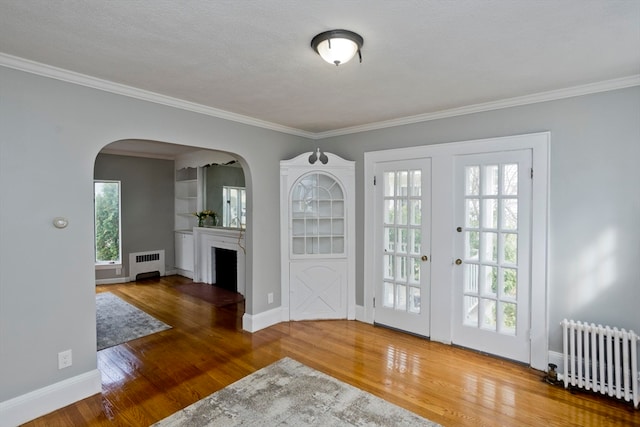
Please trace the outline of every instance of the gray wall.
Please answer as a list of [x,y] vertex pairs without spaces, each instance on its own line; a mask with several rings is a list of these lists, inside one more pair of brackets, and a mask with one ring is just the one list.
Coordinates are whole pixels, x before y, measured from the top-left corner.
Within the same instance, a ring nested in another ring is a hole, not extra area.
[[[546,131],[551,131],[550,156],[550,212],[548,282],[550,350],[562,351],[559,321],[566,317],[640,331],[640,267],[640,182],[638,171],[640,156],[640,86],[627,89],[408,125],[338,137],[321,141],[319,147],[356,162],[356,189],[366,188],[363,182],[363,153],[369,151],[443,143]],[[363,221],[357,224],[357,304],[363,305]],[[358,191],[356,205],[356,218],[363,218],[364,192]]]
[[102,279],[129,276],[129,253],[143,251],[164,249],[166,269],[174,269],[174,264],[174,164],[173,160],[167,160],[105,154],[99,154],[95,160],[94,179],[117,180],[121,181],[121,213],[122,257],[124,268],[120,276],[116,275],[114,270],[96,270],[96,279]]
[[[6,68],[0,68],[0,227],[0,402],[96,370],[95,279],[93,248],[93,183],[95,159],[102,148],[112,142],[124,139],[143,139],[167,142],[234,153],[243,167],[247,184],[247,277],[246,312],[252,315],[278,307],[279,298],[272,304],[267,303],[267,293],[280,294],[280,253],[272,249],[279,244],[279,161],[309,150],[303,138],[147,102]],[[73,350],[73,367],[57,370],[57,353],[67,349]],[[58,216],[68,217],[70,225],[64,229],[53,228],[52,219]]]
[[[230,152],[241,160],[247,184],[247,312],[254,315],[278,306],[280,291],[279,246],[279,162],[319,146],[356,162],[357,218],[363,218],[363,153],[367,151],[544,131],[551,131],[550,239],[549,248],[549,317],[552,349],[559,350],[559,321],[565,316],[640,330],[640,316],[637,309],[640,298],[640,195],[637,165],[640,154],[640,87],[339,137],[318,142],[172,108],[0,67],[2,94],[0,98],[0,374],[0,402],[96,369],[96,358],[92,183],[96,156],[105,145],[121,139],[148,139]],[[363,305],[363,225],[360,220],[357,231],[357,302]],[[73,349],[73,367],[57,370],[57,352]],[[69,226],[61,231],[50,224],[55,216],[69,217]],[[266,304],[269,291],[276,295],[275,305]]]

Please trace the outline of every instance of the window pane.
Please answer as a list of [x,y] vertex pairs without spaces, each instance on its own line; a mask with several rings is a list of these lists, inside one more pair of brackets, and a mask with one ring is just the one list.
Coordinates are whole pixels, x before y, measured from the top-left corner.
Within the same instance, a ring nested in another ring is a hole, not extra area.
[[479,254],[479,232],[475,231],[470,232],[465,232],[465,260],[478,260]]
[[479,228],[479,199],[467,199],[466,202],[465,223],[465,227],[470,228]]
[[384,282],[383,306],[393,308],[394,306],[394,283]]
[[393,255],[386,255],[388,254],[384,255],[384,278],[389,279],[394,279],[395,277],[395,256]]
[[409,231],[405,228],[400,228],[398,229],[397,229],[399,236],[399,238],[396,250],[397,253],[407,253],[408,245],[408,233]]
[[397,207],[397,224],[401,225],[405,225],[408,224],[408,214],[407,210],[408,208],[407,204],[407,200],[401,199],[403,200],[398,200]]
[[510,298],[515,299],[517,295],[517,270],[510,268],[502,268],[503,275],[502,282],[503,289],[502,294],[504,298]]
[[518,164],[506,164],[502,166],[503,168],[503,185],[502,194],[507,195],[517,195],[518,191]]
[[384,205],[384,224],[388,224],[390,225],[394,224],[395,212],[395,201],[393,200],[385,200]]
[[497,322],[496,301],[487,299],[481,299],[481,318],[481,328],[489,330],[496,331],[497,326]]
[[408,188],[408,171],[400,171],[397,173],[398,181],[398,185],[397,196],[401,196],[405,197],[409,195]]
[[395,194],[395,173],[393,172],[386,172],[385,171],[383,180],[384,182],[384,196],[387,197],[393,197]]
[[502,214],[501,218],[502,224],[502,229],[509,230],[516,230],[518,225],[518,199],[504,199],[501,201],[502,205]]
[[421,301],[420,292],[420,288],[414,287],[409,287],[409,304],[408,311],[414,313],[420,313],[420,307]]
[[478,294],[478,278],[479,268],[477,264],[464,264],[464,292],[469,293]]
[[465,169],[465,195],[479,195],[479,166],[467,166]]
[[504,233],[504,259],[505,263],[517,264],[517,253],[518,249],[517,238],[517,234],[511,233]]
[[464,298],[464,313],[463,324],[471,326],[478,326],[478,298],[474,297],[466,296]]
[[421,196],[421,172],[420,170],[410,171],[411,177],[411,191],[410,195],[413,196]]
[[[223,204],[222,221],[222,225],[228,227],[235,227],[237,228],[246,226],[246,192],[244,188],[240,187],[236,187],[224,186],[222,190]],[[296,191],[296,195],[294,196],[293,213],[295,217],[304,216],[303,212],[307,212],[309,207],[304,200],[296,199],[294,197],[304,197],[303,191]],[[299,182],[295,188],[304,188]]]
[[305,252],[305,238],[303,237],[294,237],[292,240],[292,252],[295,254],[304,254]]
[[482,236],[484,240],[483,245],[484,247],[482,259],[484,261],[493,262],[497,262],[497,233],[489,232],[483,232]]
[[406,256],[397,256],[396,259],[397,272],[396,279],[400,281],[405,282],[407,281],[408,273],[408,260]]
[[385,227],[384,236],[384,248],[385,252],[391,252],[395,251],[395,247],[396,239],[395,235],[396,229],[394,228],[389,227]]
[[413,254],[420,254],[421,252],[421,230],[417,229],[411,229],[410,231],[410,235],[411,243],[410,252]]
[[334,237],[332,240],[332,253],[337,254],[345,253],[344,252],[344,238],[342,237]]
[[498,215],[497,206],[497,199],[493,198],[489,199],[483,199],[483,227],[488,228],[496,229],[498,224],[497,213]]
[[417,258],[410,258],[412,265],[412,275],[410,278],[410,282],[415,284],[419,284],[420,282],[420,271],[421,263],[419,259]]
[[488,165],[484,167],[484,176],[483,195],[498,195],[498,165]]
[[500,305],[502,309],[500,331],[501,333],[509,335],[516,335],[516,325],[517,317],[516,319],[517,311],[516,304],[510,303],[501,303]]
[[406,310],[407,301],[406,294],[407,291],[406,286],[402,285],[396,285],[396,309],[401,310]]
[[497,293],[497,271],[498,271],[497,267],[487,266],[481,266],[483,285],[483,290],[482,295],[488,295],[495,296]]
[[421,225],[421,200],[411,200],[410,203],[411,212],[410,217],[410,221],[411,225]]
[[120,182],[97,181],[94,183],[95,217],[95,260],[99,263],[106,262],[121,263],[120,210]]

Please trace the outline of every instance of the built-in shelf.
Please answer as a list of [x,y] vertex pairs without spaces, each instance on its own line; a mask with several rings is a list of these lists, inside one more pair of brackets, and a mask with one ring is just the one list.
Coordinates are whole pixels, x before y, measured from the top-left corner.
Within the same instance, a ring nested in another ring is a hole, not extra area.
[[192,229],[197,223],[197,219],[194,214],[198,209],[200,202],[198,174],[198,169],[194,167],[186,167],[176,171],[175,178],[175,230],[186,229]]

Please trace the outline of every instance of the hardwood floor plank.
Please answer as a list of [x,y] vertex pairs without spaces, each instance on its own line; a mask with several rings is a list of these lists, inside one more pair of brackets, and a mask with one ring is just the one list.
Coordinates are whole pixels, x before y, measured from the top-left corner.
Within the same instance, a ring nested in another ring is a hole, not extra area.
[[286,356],[446,426],[640,426],[640,412],[627,403],[583,392],[573,393],[544,382],[542,373],[516,363],[355,321],[315,321],[282,323],[252,334],[240,330],[244,304],[216,309],[212,304],[176,290],[175,286],[190,281],[178,275],[131,284],[99,286],[96,292],[111,292],[169,325],[171,329],[98,352],[98,367],[102,374],[103,393],[73,404],[26,424],[32,426],[147,426]]

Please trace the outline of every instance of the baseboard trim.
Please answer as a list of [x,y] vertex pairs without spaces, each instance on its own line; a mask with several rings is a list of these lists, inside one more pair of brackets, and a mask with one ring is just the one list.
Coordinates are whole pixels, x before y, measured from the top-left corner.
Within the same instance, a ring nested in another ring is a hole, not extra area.
[[166,272],[166,275],[178,275],[189,278],[193,280],[194,276],[193,271],[176,268],[175,270],[170,270]]
[[14,427],[32,420],[83,399],[101,392],[102,383],[100,371],[96,369],[25,394],[0,403],[0,427]]
[[360,321],[366,323],[371,323],[366,321],[365,310],[364,306],[356,305],[355,308],[355,320]]
[[264,312],[253,315],[245,313],[242,318],[243,330],[253,333],[268,327],[282,322],[282,311],[280,307]]
[[95,281],[96,286],[97,285],[107,285],[114,284],[125,283],[129,282],[128,277],[118,277],[120,278],[100,279]]

